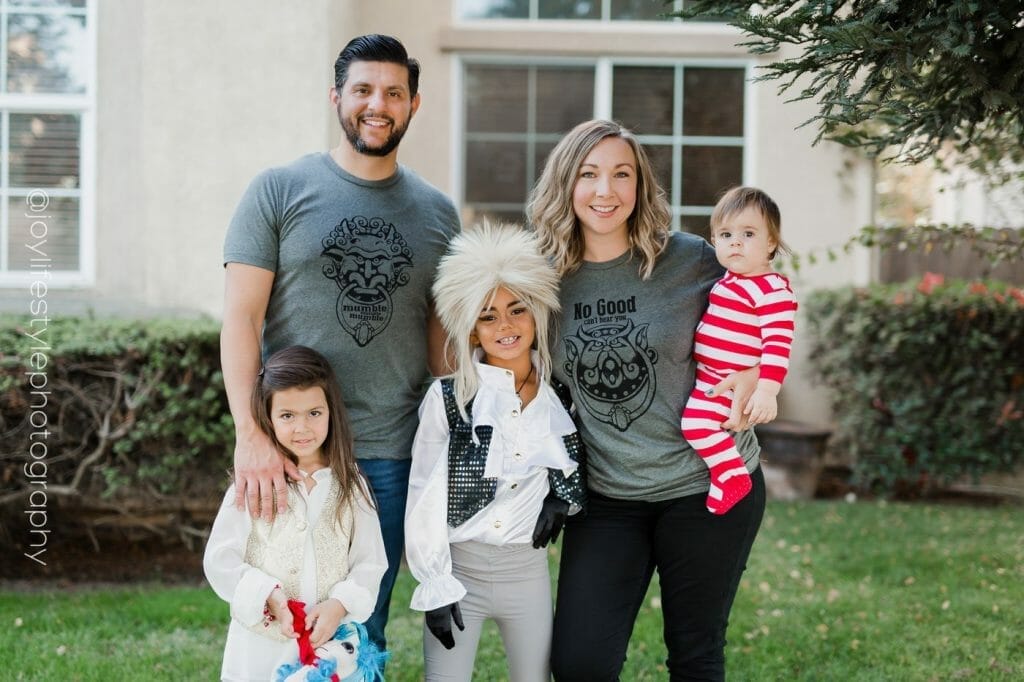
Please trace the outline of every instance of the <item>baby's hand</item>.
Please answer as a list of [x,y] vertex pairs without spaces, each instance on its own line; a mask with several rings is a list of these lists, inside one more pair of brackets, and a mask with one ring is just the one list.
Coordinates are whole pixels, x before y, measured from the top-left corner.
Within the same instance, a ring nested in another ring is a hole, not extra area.
[[311,644],[315,648],[320,647],[332,638],[341,623],[341,619],[347,615],[347,609],[336,599],[331,598],[320,603],[311,609],[307,615],[305,627],[312,630],[310,637]]
[[767,423],[775,419],[777,415],[777,402],[776,395],[769,390],[759,386],[754,392],[748,402],[744,411],[748,416],[750,425]]
[[273,619],[282,635],[289,638],[296,638],[300,635],[294,630],[293,617],[287,603],[287,597],[280,587],[274,589],[266,602],[266,606]]

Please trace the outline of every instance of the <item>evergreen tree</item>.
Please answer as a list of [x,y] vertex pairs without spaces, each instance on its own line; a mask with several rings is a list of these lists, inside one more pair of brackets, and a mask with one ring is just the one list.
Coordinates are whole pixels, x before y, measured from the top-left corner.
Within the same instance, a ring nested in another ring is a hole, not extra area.
[[[740,44],[770,60],[759,79],[781,79],[780,91],[793,95],[793,100],[815,100],[819,113],[804,124],[817,123],[817,141],[826,138],[877,155],[897,147],[899,160],[910,163],[946,158],[945,152],[954,148],[958,162],[966,162],[998,184],[1014,177],[1024,178],[1024,43],[1024,3],[1017,0],[764,0],[756,3],[743,0],[689,0],[680,15],[689,18],[717,16],[746,32],[747,40]],[[777,52],[785,45],[796,46],[800,53],[790,57]]]

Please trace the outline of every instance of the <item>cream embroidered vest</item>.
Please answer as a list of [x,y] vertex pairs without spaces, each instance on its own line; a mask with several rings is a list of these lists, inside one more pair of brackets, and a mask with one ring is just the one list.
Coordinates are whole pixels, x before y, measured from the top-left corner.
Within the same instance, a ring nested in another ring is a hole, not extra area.
[[[343,510],[342,522],[339,526],[335,512],[339,502],[340,490],[337,480],[332,477],[329,489],[320,516],[312,528],[307,527],[305,498],[293,488],[289,490],[287,511],[278,514],[271,523],[262,519],[254,520],[247,542],[245,562],[278,579],[288,599],[299,599],[306,537],[312,531],[316,574],[316,603],[324,602],[331,587],[346,578],[349,572],[348,553],[354,518],[350,505]],[[259,623],[249,627],[252,631],[279,641],[287,640],[275,625]],[[307,610],[314,605],[307,603]]]

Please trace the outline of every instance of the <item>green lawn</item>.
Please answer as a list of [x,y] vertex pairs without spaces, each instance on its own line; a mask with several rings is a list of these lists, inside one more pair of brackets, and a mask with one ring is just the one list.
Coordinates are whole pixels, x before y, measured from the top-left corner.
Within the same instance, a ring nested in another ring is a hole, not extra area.
[[[729,677],[735,680],[1024,680],[1024,510],[1018,507],[986,508],[830,501],[770,504],[733,612],[727,653]],[[208,589],[146,585],[119,589],[48,590],[28,593],[0,592],[0,617],[6,633],[0,639],[3,680],[216,680],[227,609]],[[388,668],[388,681],[421,680],[420,617],[404,608],[413,587],[409,574],[401,574],[389,634],[393,659]],[[649,594],[635,630],[622,680],[666,680],[657,584]],[[480,647],[476,679],[504,680],[503,649],[494,628],[489,628]]]

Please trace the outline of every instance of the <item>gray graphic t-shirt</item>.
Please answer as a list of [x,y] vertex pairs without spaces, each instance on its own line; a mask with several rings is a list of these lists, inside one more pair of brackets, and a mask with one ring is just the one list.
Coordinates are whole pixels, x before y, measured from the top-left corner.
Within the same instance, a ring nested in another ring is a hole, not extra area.
[[[711,246],[700,237],[674,232],[649,281],[639,279],[639,258],[629,253],[606,263],[586,263],[563,279],[561,287],[562,312],[554,352],[553,376],[570,387],[576,406],[581,435],[587,447],[589,487],[600,494],[619,499],[659,501],[708,491],[708,469],[680,434],[680,413],[694,385],[696,364],[692,358],[693,336],[714,282],[724,273]],[[759,449],[752,431],[737,435],[737,445],[750,470],[756,467]]]
[[276,273],[264,327],[263,357],[291,344],[303,344],[318,350],[330,360],[338,378],[355,437],[357,457],[395,459],[409,457],[417,422],[416,412],[428,380],[426,326],[430,289],[438,262],[460,223],[452,201],[410,170],[401,166],[393,177],[379,181],[366,181],[343,171],[326,152],[307,155],[287,167],[267,170],[255,178],[242,198],[229,227],[224,245],[224,261],[253,265]]

